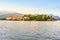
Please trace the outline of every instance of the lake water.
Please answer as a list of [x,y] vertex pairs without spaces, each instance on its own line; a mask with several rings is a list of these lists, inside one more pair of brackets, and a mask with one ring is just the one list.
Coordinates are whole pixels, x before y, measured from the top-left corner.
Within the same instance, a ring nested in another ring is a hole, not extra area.
[[0,21],[0,40],[60,40],[60,21]]

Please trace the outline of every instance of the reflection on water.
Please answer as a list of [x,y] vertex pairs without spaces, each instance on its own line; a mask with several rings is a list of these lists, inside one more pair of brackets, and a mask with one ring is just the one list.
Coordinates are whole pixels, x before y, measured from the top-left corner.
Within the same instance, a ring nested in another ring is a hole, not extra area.
[[46,21],[44,22],[42,21],[0,21],[0,40],[60,40],[60,21],[48,21],[50,22]]

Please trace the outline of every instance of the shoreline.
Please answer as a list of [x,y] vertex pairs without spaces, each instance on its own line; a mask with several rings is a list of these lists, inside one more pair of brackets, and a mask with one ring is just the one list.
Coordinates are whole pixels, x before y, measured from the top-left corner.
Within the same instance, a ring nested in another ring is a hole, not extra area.
[[[15,21],[13,20],[0,20],[1,21]],[[60,21],[60,20],[53,20],[56,21]],[[41,22],[43,21],[39,21],[37,22]],[[21,19],[20,21],[22,21]],[[44,22],[46,22],[45,20]],[[52,20],[51,22],[53,22]]]

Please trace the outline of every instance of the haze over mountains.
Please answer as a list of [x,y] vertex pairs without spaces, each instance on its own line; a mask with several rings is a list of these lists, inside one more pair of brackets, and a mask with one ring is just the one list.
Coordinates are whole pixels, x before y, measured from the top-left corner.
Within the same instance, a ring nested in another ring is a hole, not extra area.
[[1,16],[0,14],[0,18],[5,18],[9,16],[23,16],[23,14],[19,13],[7,12],[0,12]]
[[[0,12],[0,18],[5,18],[9,16],[23,16],[25,14],[20,13],[16,13],[10,12]],[[60,20],[60,17],[59,16],[55,16],[51,14],[48,16],[51,16],[56,19],[59,20]],[[36,15],[38,14],[33,14]],[[48,14],[47,13],[47,15],[48,15]]]

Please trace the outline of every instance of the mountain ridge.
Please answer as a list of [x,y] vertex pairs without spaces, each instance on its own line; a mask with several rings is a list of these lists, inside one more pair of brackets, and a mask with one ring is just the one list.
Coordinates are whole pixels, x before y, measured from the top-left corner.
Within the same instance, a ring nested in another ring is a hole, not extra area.
[[[21,13],[17,13],[9,12],[0,12],[0,13],[1,15],[0,16],[0,18],[5,18],[9,16],[21,16],[25,15]],[[59,20],[60,20],[60,17],[59,16],[55,16],[51,14],[48,15],[48,14],[45,15],[51,16],[56,19]],[[2,15],[1,13],[5,13],[3,14]],[[35,15],[36,15],[36,14],[35,13]]]
[[19,13],[9,13],[11,14],[6,14],[0,15],[0,18],[5,18],[9,16],[23,16],[23,14]]

